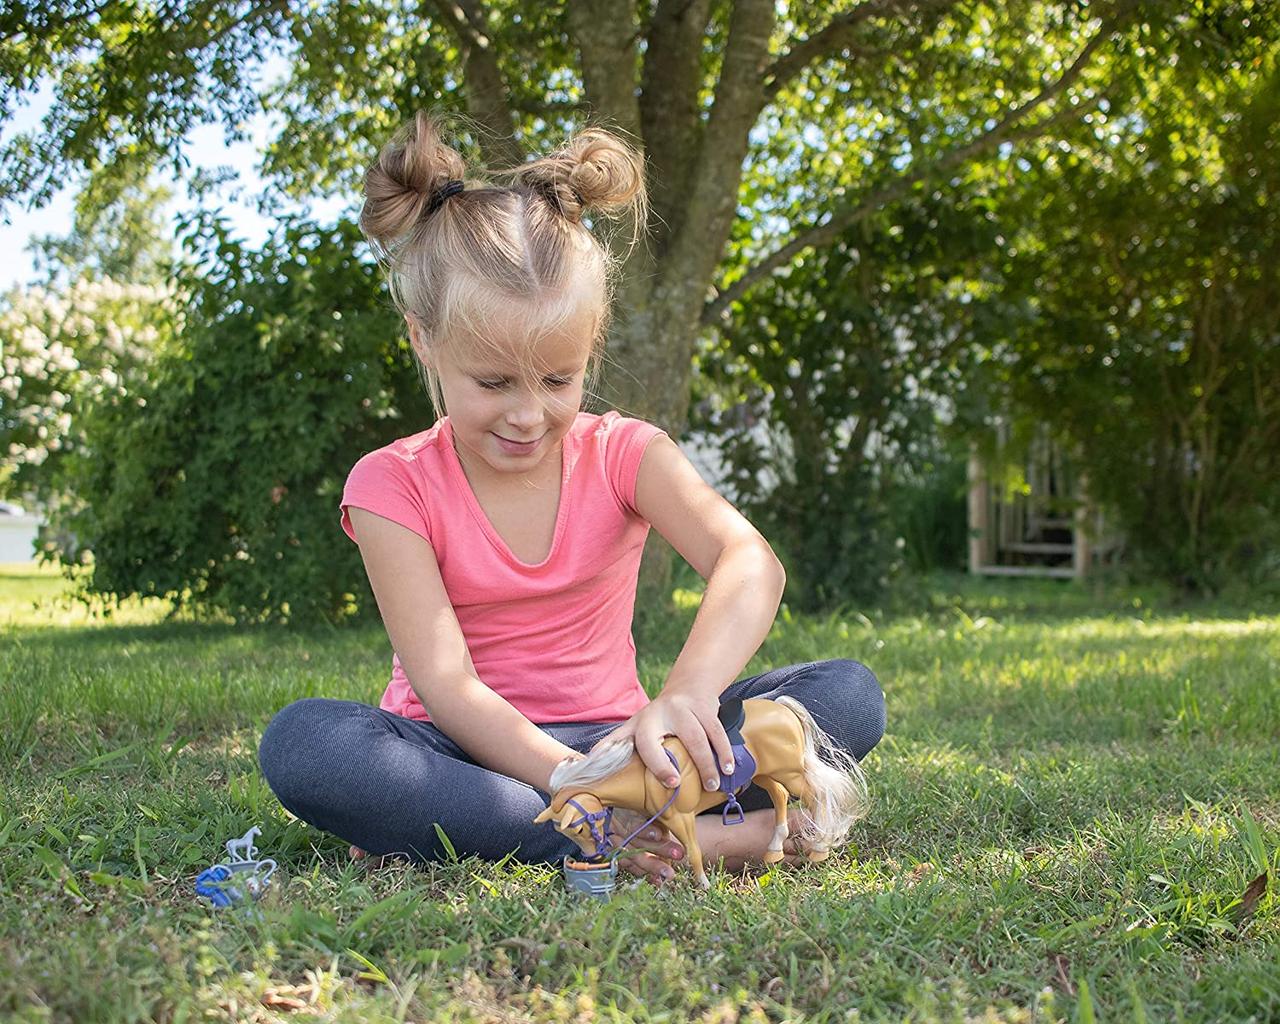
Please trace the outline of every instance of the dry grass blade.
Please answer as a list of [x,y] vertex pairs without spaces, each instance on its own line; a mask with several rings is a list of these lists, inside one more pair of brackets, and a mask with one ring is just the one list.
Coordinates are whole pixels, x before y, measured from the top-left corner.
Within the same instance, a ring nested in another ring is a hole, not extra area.
[[1070,978],[1070,960],[1061,954],[1055,954],[1051,957],[1056,973],[1056,979],[1062,989],[1068,996],[1076,997],[1076,989]]
[[1264,872],[1251,881],[1245,891],[1241,903],[1235,912],[1235,920],[1237,935],[1241,933],[1254,912],[1266,889],[1268,881],[1268,874]]

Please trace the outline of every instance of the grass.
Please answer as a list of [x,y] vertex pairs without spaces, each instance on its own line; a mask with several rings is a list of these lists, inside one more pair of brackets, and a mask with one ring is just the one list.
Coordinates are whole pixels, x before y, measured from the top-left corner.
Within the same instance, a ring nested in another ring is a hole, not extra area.
[[[625,889],[604,906],[572,898],[551,868],[466,861],[369,873],[347,862],[347,843],[295,821],[280,807],[256,769],[256,741],[275,710],[299,696],[326,695],[377,703],[390,666],[381,627],[318,632],[162,621],[163,604],[128,602],[105,620],[69,606],[55,573],[0,567],[0,1018],[25,1021],[365,1020],[496,1021],[1280,1021],[1280,745],[1280,610],[1176,603],[1167,595],[1031,581],[928,580],[888,611],[804,618],[785,610],[748,672],[816,658],[854,656],[876,670],[888,695],[889,733],[866,763],[876,802],[848,848],[822,866],[714,878],[704,895],[683,874],[669,890]],[[192,894],[195,874],[224,857],[223,842],[260,824],[259,851],[281,865],[255,917],[212,908]],[[653,690],[688,632],[699,596],[680,589],[677,615],[654,615],[637,624],[642,679]],[[1265,870],[1272,885],[1248,907],[1245,888]]]

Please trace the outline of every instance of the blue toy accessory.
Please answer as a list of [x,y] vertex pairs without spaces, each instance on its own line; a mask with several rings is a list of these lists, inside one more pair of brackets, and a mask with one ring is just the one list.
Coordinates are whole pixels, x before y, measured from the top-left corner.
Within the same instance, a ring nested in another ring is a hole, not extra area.
[[197,894],[210,900],[215,907],[227,907],[257,899],[265,889],[277,866],[273,859],[258,860],[253,838],[261,832],[256,825],[240,838],[227,841],[228,860],[202,871],[195,880],[195,890]]

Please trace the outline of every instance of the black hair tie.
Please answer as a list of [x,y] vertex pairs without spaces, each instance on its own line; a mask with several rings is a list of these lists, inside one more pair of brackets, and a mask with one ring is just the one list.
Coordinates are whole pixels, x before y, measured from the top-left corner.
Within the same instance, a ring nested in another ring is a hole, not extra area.
[[424,216],[432,214],[450,197],[464,190],[465,186],[464,181],[455,179],[448,182],[434,193],[425,211]]

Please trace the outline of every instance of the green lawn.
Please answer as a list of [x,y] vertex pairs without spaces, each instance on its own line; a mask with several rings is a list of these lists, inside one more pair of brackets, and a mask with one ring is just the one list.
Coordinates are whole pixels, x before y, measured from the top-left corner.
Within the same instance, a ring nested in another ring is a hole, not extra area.
[[[629,887],[604,906],[570,896],[550,868],[468,862],[369,873],[347,862],[346,844],[289,818],[256,770],[256,742],[274,710],[297,697],[323,695],[377,702],[390,664],[382,628],[313,632],[162,621],[160,602],[131,603],[97,619],[67,604],[56,574],[0,567],[0,1019],[75,1021],[299,1019],[473,1021],[1157,1021],[1280,1020],[1280,744],[1280,609],[1174,604],[1166,597],[1048,582],[935,580],[898,602],[907,609],[811,619],[784,613],[749,671],[816,658],[854,656],[876,670],[888,695],[889,733],[866,763],[875,804],[848,847],[825,865],[738,877],[716,872],[705,895],[683,874],[665,892]],[[260,824],[259,852],[280,862],[259,920],[212,908],[192,894],[195,874],[224,857],[223,841]],[[681,615],[652,616],[636,628],[645,685],[656,686],[690,626],[698,596],[681,590]],[[1245,887],[1265,869],[1272,887],[1243,915]]]

